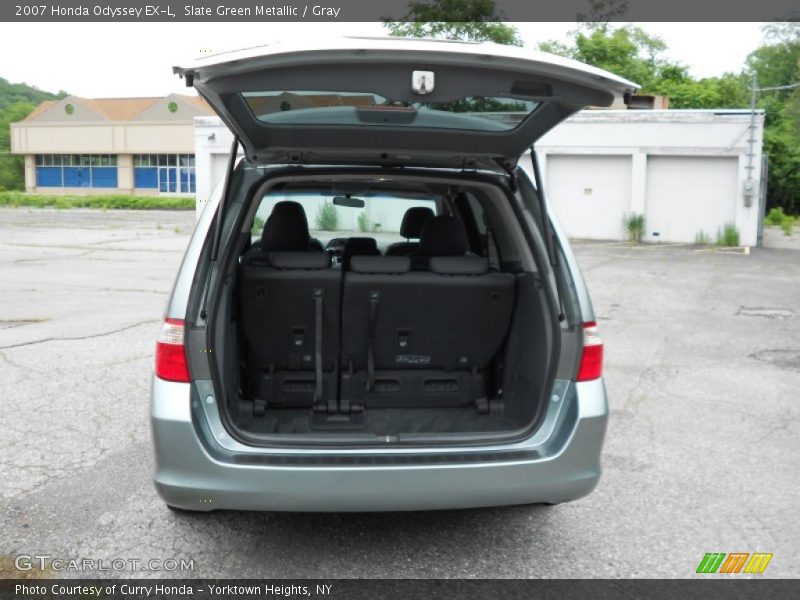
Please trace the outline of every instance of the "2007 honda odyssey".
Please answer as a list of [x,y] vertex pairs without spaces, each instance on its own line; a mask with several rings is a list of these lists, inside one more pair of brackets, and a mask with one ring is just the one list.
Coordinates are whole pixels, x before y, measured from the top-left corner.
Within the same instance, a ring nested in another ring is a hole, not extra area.
[[[597,483],[608,411],[602,372],[602,348],[589,297],[566,238],[549,214],[534,153],[532,178],[517,163],[546,131],[586,105],[609,106],[616,97],[628,97],[636,86],[609,73],[559,57],[495,45],[409,40],[348,38],[324,47],[274,45],[206,58],[174,70],[205,97],[236,138],[223,191],[202,213],[180,270],[157,345],[151,409],[158,493],[170,507],[191,510],[234,509],[302,511],[416,510],[569,501],[589,493]],[[238,146],[245,156],[235,163]]]

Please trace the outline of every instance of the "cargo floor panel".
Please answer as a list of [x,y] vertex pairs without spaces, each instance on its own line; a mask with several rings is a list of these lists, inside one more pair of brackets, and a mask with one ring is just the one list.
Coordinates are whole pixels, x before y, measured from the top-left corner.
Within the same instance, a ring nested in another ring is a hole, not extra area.
[[[363,425],[357,432],[377,435],[488,432],[511,430],[514,426],[512,421],[499,415],[481,414],[473,407],[462,408],[398,409],[394,408],[368,409],[363,416]],[[322,432],[312,426],[312,412],[308,409],[268,409],[264,415],[241,420],[237,425],[252,434],[301,434]],[[324,430],[333,431],[329,426]]]

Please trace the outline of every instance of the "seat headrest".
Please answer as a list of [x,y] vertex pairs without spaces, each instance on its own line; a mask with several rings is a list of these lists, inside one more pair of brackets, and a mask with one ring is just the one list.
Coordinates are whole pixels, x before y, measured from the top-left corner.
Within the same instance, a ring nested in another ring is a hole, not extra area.
[[429,266],[429,270],[436,273],[448,275],[479,275],[486,274],[489,269],[489,263],[486,258],[477,256],[439,256],[430,258]]
[[330,267],[330,254],[318,252],[298,251],[285,252],[287,251],[273,251],[268,254],[269,265],[277,269],[306,269],[310,270],[323,269]]
[[356,250],[360,252],[374,251],[378,251],[377,243],[374,238],[364,237],[350,237],[345,241],[344,251],[351,251]]
[[261,239],[261,252],[282,251],[305,251],[309,249],[310,238],[307,220],[305,212],[299,203],[291,201],[281,201],[276,204],[265,224]]
[[350,271],[367,274],[399,274],[409,272],[411,263],[410,258],[406,256],[356,256],[351,259]]
[[425,224],[436,215],[430,208],[424,207],[412,207],[406,211],[402,220],[400,228],[400,235],[405,238],[412,238],[419,239]]
[[436,216],[427,221],[422,231],[420,241],[420,253],[430,256],[451,256],[462,255],[467,252],[467,240],[463,225],[460,220],[452,216]]

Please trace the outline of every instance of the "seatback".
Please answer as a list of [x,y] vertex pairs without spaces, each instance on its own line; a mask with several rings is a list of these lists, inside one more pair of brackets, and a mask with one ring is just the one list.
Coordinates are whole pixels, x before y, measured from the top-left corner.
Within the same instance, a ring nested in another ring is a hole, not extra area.
[[255,366],[262,370],[313,370],[316,364],[315,345],[317,332],[316,315],[318,301],[322,302],[322,343],[321,362],[323,370],[329,371],[335,367],[339,346],[339,320],[341,285],[340,271],[330,268],[330,255],[313,251],[299,252],[282,252],[274,251],[265,254],[261,259],[252,258],[242,266],[240,276],[240,317],[246,343],[255,361]]
[[419,240],[423,229],[428,220],[433,218],[435,214],[430,208],[424,207],[412,207],[405,212],[400,229],[400,234],[407,241],[395,243],[389,246],[386,251],[386,256],[408,256],[419,249],[420,243],[417,241],[411,242],[412,239]]
[[409,257],[357,257],[353,259],[351,271],[345,274],[343,297],[343,330],[342,351],[343,367],[352,364],[355,370],[366,369],[371,326],[374,369],[406,369],[461,370],[481,369],[487,366],[499,350],[509,328],[514,303],[515,279],[510,273],[489,273],[486,259],[473,256],[435,257],[430,261],[431,270],[427,272],[411,272]]
[[245,359],[248,366],[249,380],[246,384],[260,412],[266,404],[289,406],[310,406],[314,401],[336,403],[336,368],[338,364],[341,285],[341,272],[330,267],[330,255],[309,249],[309,236],[306,218],[301,206],[294,202],[279,202],[264,226],[260,247],[252,249],[244,256],[239,269],[238,316],[246,350]]
[[468,251],[468,244],[465,230],[462,222],[457,217],[446,215],[441,215],[429,219],[425,224],[422,230],[419,248],[411,255],[411,270],[428,270],[430,258],[437,256],[441,257],[448,256],[464,256]]
[[280,201],[275,204],[263,228],[260,239],[253,243],[244,256],[242,262],[246,263],[253,259],[263,262],[266,254],[272,251],[293,251],[300,252],[312,249],[312,243],[309,232],[306,214],[301,205],[293,201]]
[[351,237],[346,240],[342,253],[342,271],[349,271],[351,259],[355,256],[380,256],[380,251],[377,246],[377,242],[374,238],[364,237]]

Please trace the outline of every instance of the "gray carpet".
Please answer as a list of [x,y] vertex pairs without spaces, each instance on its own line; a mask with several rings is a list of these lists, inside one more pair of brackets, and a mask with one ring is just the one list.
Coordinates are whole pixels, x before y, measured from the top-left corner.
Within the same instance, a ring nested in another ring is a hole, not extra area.
[[[515,428],[511,421],[500,416],[479,414],[474,407],[458,408],[404,409],[367,409],[363,429],[351,430],[347,433],[370,433],[378,435],[393,435],[400,434],[486,432],[509,430]],[[242,419],[238,425],[242,428],[256,434],[290,434],[319,433],[323,431],[311,429],[311,411],[307,409],[268,409],[265,416]],[[324,433],[334,433],[329,428]]]

